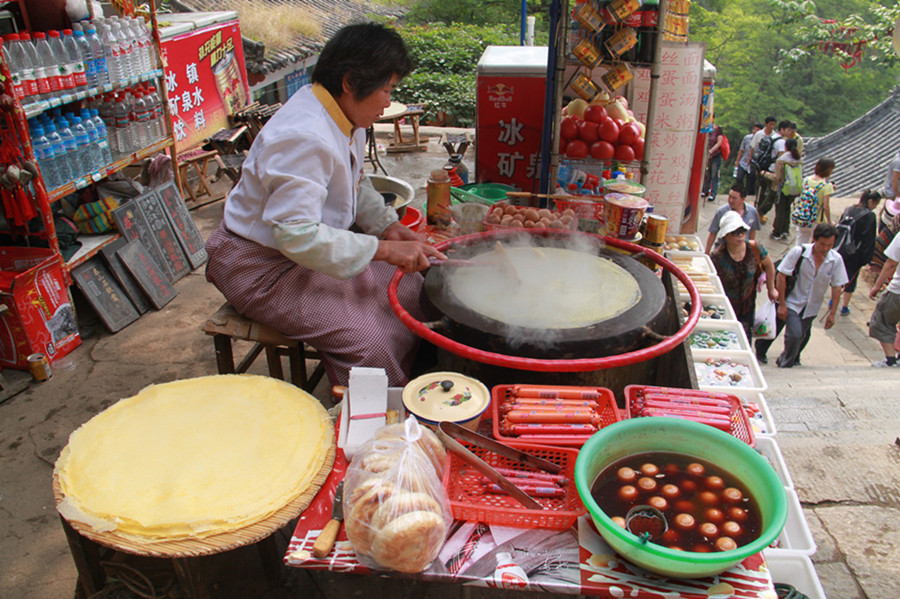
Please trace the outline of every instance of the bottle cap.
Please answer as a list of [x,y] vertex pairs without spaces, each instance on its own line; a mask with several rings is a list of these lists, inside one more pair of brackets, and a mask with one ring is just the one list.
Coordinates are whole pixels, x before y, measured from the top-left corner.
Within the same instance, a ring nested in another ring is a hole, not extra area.
[[436,169],[431,171],[430,175],[430,179],[434,182],[440,183],[443,182],[449,182],[450,178],[448,170],[443,169]]

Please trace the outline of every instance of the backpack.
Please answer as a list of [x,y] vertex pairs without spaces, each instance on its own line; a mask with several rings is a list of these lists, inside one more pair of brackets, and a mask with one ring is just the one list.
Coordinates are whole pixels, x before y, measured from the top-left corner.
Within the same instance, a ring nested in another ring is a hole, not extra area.
[[811,227],[817,220],[819,208],[818,191],[828,183],[827,179],[822,181],[814,188],[811,186],[808,179],[803,182],[803,191],[794,203],[791,218],[792,223],[800,227]]
[[867,210],[860,210],[854,215],[849,214],[851,211],[849,207],[844,213],[836,226],[837,234],[834,246],[835,250],[841,253],[842,257],[849,257],[854,255],[859,249],[859,241],[855,239],[852,234],[852,230],[854,225],[860,218],[866,214]]
[[792,165],[785,163],[785,179],[781,190],[783,195],[790,196],[797,196],[802,192],[803,188],[802,167],[800,164]]
[[[796,284],[802,262],[803,262],[803,249],[801,249],[800,255],[791,274],[786,275],[785,293],[784,298],[789,297]],[[777,275],[779,266],[787,255],[774,262],[777,277]]]
[[767,171],[774,161],[772,153],[774,141],[770,136],[763,136],[758,143],[757,147],[754,151],[751,163],[758,171]]
[[725,133],[721,133],[722,138],[722,142],[720,146],[720,152],[722,159],[723,163],[729,159],[731,147],[727,137],[723,134]]

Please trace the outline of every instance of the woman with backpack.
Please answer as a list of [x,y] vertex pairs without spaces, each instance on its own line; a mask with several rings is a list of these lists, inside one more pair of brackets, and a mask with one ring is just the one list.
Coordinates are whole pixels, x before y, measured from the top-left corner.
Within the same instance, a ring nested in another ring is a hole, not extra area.
[[797,226],[797,233],[796,246],[811,242],[813,230],[817,223],[825,222],[832,224],[830,209],[830,198],[835,189],[833,184],[829,180],[835,167],[835,161],[824,156],[818,160],[815,166],[814,174],[804,179],[803,190],[795,202],[791,215],[791,222]]
[[778,190],[778,194],[775,207],[775,219],[773,225],[773,230],[770,236],[773,240],[787,241],[789,232],[791,207],[794,201],[801,193],[803,186],[801,156],[798,142],[796,138],[788,138],[785,142],[785,151],[776,158],[775,170],[772,176],[772,189]]
[[862,194],[857,204],[850,206],[844,211],[838,224],[838,241],[835,248],[842,256],[849,281],[844,287],[842,297],[842,305],[839,315],[846,316],[850,314],[849,304],[857,284],[859,270],[870,262],[874,254],[877,231],[877,219],[874,211],[880,203],[881,197],[879,192],[866,189]]

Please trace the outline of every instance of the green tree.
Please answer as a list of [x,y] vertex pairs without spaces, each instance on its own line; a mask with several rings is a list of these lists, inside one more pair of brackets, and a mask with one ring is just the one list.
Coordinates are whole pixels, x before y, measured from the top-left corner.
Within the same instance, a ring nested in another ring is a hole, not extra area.
[[[477,64],[486,47],[490,45],[519,45],[519,25],[475,26],[471,25],[435,23],[431,25],[405,26],[399,30],[412,56],[416,66],[415,71],[401,82],[393,95],[398,101],[408,104],[424,105],[426,112],[424,120],[465,127],[474,126],[476,107],[476,86]],[[545,33],[542,42],[547,43]]]

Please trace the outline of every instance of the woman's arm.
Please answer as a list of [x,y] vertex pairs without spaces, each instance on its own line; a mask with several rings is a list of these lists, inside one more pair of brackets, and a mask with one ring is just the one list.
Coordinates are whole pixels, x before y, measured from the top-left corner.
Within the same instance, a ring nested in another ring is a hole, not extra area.
[[769,300],[776,302],[779,296],[779,292],[776,285],[777,279],[776,271],[772,259],[767,255],[761,262],[764,271],[766,275],[766,282],[767,292]]
[[832,220],[830,206],[830,200],[831,194],[823,195],[822,202],[822,213],[824,218],[824,222],[826,222],[830,224],[834,224]]

